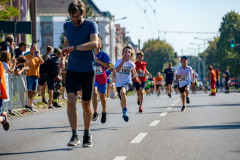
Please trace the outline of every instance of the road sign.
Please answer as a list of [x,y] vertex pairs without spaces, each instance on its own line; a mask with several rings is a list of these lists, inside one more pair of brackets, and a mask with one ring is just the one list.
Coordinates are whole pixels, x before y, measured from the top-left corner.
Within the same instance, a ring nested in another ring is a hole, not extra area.
[[32,30],[31,21],[0,21],[0,33],[11,34],[13,33],[18,34],[31,34],[32,32]]

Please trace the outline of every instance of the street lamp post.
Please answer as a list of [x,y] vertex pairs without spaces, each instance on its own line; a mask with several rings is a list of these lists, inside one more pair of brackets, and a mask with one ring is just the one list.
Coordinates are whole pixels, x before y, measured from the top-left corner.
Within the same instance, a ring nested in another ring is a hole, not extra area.
[[206,63],[205,56],[205,45],[206,43],[205,42],[210,40],[215,38],[202,39],[204,38],[193,37],[195,38],[193,39],[202,40],[204,41],[204,45],[203,43],[204,47],[203,57],[204,67],[204,80],[205,78],[205,67]]
[[[197,45],[198,47],[198,53],[200,53],[200,48],[201,50],[200,46],[205,44],[202,44],[190,43],[192,45]],[[204,61],[203,70],[203,79],[205,79],[205,63]],[[200,68],[200,62],[199,64],[199,68]],[[197,55],[197,57],[198,57],[198,56]],[[201,70],[199,70],[199,71],[200,71]]]

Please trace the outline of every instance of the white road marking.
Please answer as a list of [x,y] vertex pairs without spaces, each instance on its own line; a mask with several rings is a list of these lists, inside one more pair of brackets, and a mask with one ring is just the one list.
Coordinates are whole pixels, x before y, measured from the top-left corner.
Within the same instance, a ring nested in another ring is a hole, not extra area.
[[155,120],[148,126],[157,126],[157,124],[161,121],[159,120]]
[[175,104],[170,104],[170,106],[175,106]]
[[140,143],[148,133],[140,133],[129,143]]
[[169,107],[165,109],[170,110],[173,108]]
[[128,156],[117,156],[112,160],[125,160],[127,157]]
[[161,116],[166,116],[167,114],[167,112],[164,112],[159,115]]

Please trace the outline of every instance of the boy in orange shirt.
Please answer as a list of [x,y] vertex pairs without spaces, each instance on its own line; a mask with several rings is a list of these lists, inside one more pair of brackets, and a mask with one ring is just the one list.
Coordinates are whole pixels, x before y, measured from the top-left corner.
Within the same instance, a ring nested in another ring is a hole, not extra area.
[[161,93],[160,91],[161,89],[161,87],[163,84],[162,85],[163,81],[163,76],[162,78],[160,71],[159,73],[158,71],[157,76],[155,79],[155,83],[158,97]]

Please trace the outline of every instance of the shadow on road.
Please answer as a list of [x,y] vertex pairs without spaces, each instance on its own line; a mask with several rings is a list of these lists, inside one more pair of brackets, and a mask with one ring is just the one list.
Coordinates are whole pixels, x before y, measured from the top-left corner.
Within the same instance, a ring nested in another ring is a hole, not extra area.
[[[104,130],[104,131],[109,130],[117,130],[121,127],[106,127],[108,128],[103,128],[91,129],[91,132],[101,131]],[[54,131],[50,133],[62,133],[73,132],[70,130],[66,131]],[[78,131],[85,131],[83,129],[79,129]]]
[[172,128],[175,130],[186,130],[184,129],[193,130],[229,130],[240,129],[240,122],[236,122],[236,124],[234,125],[229,125],[231,124],[227,125],[218,125],[202,126],[192,126],[182,127]]
[[210,104],[208,105],[192,105],[186,106],[189,108],[202,107],[232,107],[236,106],[240,107],[240,104]]
[[23,152],[9,153],[0,153],[0,156],[13,155],[22,155],[27,154],[42,153],[49,152],[64,151],[71,151],[74,149],[70,148],[61,148],[59,149],[55,149],[45,150],[35,151]]
[[[71,127],[69,126],[57,126],[59,127],[55,126],[57,127],[46,127],[32,128],[26,128],[11,130],[12,131],[17,131],[32,130],[39,130],[54,129],[69,128]],[[99,124],[92,124],[92,126],[97,125],[101,125]],[[78,125],[78,127],[83,127],[83,125]]]

